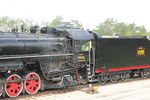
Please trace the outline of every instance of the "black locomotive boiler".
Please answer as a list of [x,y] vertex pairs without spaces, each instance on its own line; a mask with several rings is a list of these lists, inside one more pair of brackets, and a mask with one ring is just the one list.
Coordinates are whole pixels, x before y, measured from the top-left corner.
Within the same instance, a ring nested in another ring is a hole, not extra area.
[[4,96],[15,97],[19,95],[24,93],[33,94],[37,93],[39,90],[43,90],[53,88],[65,88],[70,86],[74,86],[82,84],[86,84],[88,82],[93,82],[97,81],[100,83],[104,83],[108,81],[115,82],[121,79],[125,81],[129,78],[133,78],[135,74],[146,78],[150,76],[150,64],[149,60],[150,56],[150,37],[121,37],[117,36],[105,37],[93,31],[85,30],[70,26],[70,24],[63,23],[59,26],[55,28],[44,27],[40,29],[40,34],[35,34],[36,29],[31,29],[31,33],[5,32],[0,32],[0,96]]

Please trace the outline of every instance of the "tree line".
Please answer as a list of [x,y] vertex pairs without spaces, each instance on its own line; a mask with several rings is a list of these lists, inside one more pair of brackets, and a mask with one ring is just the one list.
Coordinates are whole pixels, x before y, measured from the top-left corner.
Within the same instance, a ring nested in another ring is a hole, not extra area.
[[111,36],[115,35],[120,36],[146,36],[150,35],[150,31],[149,33],[144,26],[137,26],[135,23],[129,24],[123,22],[119,22],[116,20],[112,18],[109,18],[107,19],[103,22],[96,26],[97,27],[93,30],[103,35],[107,35]]
[[[18,18],[18,19],[7,17],[9,16],[3,16],[5,17],[0,17],[0,31],[3,32],[10,32],[14,30],[14,29],[18,31],[28,32],[30,31],[30,27],[39,27],[37,28],[44,27],[55,27],[57,26],[64,21],[64,18],[61,16],[56,16],[51,22],[49,21],[43,21],[39,23],[36,22],[36,23],[31,20],[25,19],[25,20]],[[74,25],[79,27],[82,28],[82,24],[77,20],[70,20],[70,22]]]
[[[114,35],[121,36],[148,36],[150,35],[150,31],[149,33],[144,26],[138,26],[134,23],[128,24],[123,22],[119,22],[115,19],[111,18],[108,18],[103,22],[96,26],[93,30],[103,35],[114,36]],[[39,28],[42,27],[47,27],[45,26],[51,27],[55,27],[64,21],[64,18],[61,16],[57,16],[51,21],[43,21],[39,23],[35,23],[31,20],[26,19],[24,20],[19,18],[17,19],[11,18],[7,16],[3,16],[5,17],[0,17],[0,31],[10,32],[14,30],[12,29],[16,29],[18,31],[28,32],[30,31],[30,27],[35,26]],[[75,26],[79,26],[77,27],[83,28],[83,25],[77,20],[70,20],[70,22]]]

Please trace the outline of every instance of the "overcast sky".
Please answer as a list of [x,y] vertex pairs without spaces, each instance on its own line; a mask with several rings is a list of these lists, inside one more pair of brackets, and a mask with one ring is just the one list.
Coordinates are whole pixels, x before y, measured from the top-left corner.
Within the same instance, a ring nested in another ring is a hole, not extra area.
[[107,19],[108,18],[112,18],[116,19],[121,22],[131,23],[135,23],[138,25],[144,25],[150,32],[150,0],[0,0],[0,16],[9,16],[15,18],[24,18],[30,19],[36,21],[50,21],[56,17],[54,16],[63,16],[64,20],[67,21],[74,19],[79,20],[83,25],[86,28],[92,29],[100,23]]

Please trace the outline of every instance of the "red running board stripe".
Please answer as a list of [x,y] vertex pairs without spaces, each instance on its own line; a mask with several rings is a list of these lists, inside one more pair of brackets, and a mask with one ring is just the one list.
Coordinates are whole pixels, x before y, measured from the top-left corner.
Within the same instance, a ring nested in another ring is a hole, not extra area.
[[119,71],[128,70],[139,69],[146,68],[150,68],[150,65],[145,65],[141,66],[135,66],[125,67],[119,68],[105,69],[99,70],[95,70],[96,73],[98,73],[106,71],[112,72],[115,71]]

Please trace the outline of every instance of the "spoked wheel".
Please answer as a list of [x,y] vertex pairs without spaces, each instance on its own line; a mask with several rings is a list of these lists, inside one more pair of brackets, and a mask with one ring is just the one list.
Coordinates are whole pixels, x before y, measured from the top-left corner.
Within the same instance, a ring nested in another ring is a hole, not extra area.
[[127,81],[130,77],[130,73],[128,72],[123,72],[125,73],[121,73],[121,78],[123,81]]
[[5,84],[5,90],[6,94],[10,97],[16,97],[22,92],[23,86],[23,82],[22,82],[18,80],[22,78],[20,76],[16,74],[12,74],[12,75],[8,77],[6,81],[7,81]]
[[115,74],[110,75],[110,81],[113,82],[117,82],[118,81],[120,77],[119,74],[113,73]]
[[146,69],[143,69],[140,74],[142,76],[140,77],[147,78],[150,76],[150,70]]
[[106,82],[105,76],[101,75],[98,77],[98,82],[101,84],[105,84]]
[[32,72],[28,74],[27,75],[25,78],[24,85],[25,89],[28,94],[33,94],[37,93],[40,88],[41,84],[40,76],[36,73],[34,72]]
[[[2,96],[4,89],[3,83],[0,83],[0,96]],[[2,80],[1,78],[0,81]]]

